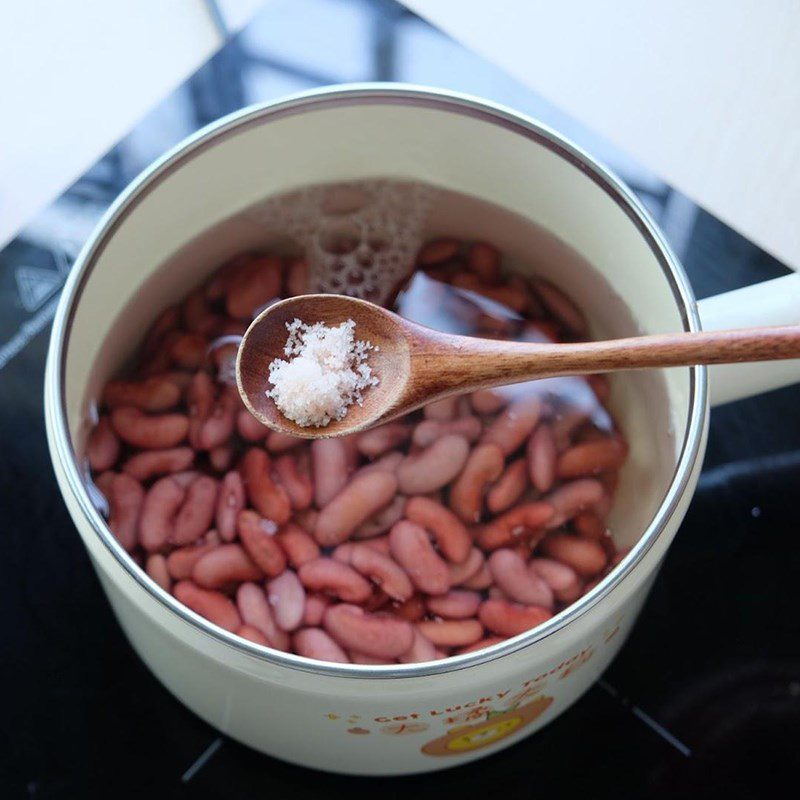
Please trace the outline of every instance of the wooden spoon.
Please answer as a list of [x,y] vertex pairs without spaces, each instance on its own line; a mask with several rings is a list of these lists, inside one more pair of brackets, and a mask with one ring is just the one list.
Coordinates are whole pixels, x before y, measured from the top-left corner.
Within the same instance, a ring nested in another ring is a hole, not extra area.
[[[595,342],[552,344],[512,342],[446,334],[409,321],[381,307],[365,301],[344,296],[319,294],[293,297],[274,304],[257,316],[245,333],[237,354],[236,379],[243,401],[254,416],[271,429],[302,438],[327,438],[350,434],[393,419],[445,396],[541,378],[643,368],[774,360],[800,357],[800,325],[689,333],[662,334]],[[276,358],[285,358],[283,350],[288,335],[285,324],[297,318],[309,324],[321,321],[332,327],[350,319],[356,322],[355,336],[376,346],[367,359],[380,384],[365,390],[363,405],[352,405],[344,418],[322,427],[301,427],[284,416],[265,393],[273,387],[268,381],[268,365]]]

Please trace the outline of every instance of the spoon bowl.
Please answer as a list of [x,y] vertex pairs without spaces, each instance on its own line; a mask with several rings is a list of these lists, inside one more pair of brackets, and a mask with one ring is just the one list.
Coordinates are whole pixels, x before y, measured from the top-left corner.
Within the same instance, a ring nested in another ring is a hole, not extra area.
[[[260,313],[253,321],[245,333],[237,354],[236,379],[240,394],[249,411],[263,424],[274,430],[302,438],[327,438],[355,432],[369,427],[385,416],[394,399],[400,396],[408,379],[411,364],[409,343],[398,316],[377,305],[354,298],[336,295],[302,295],[277,302]],[[269,364],[275,359],[287,359],[284,349],[288,336],[287,325],[296,319],[310,325],[320,321],[329,326],[335,326],[352,319],[356,324],[354,338],[372,343],[367,363],[380,382],[364,391],[363,405],[352,404],[342,420],[333,420],[325,427],[303,427],[284,416],[266,392],[273,388],[269,380]]]

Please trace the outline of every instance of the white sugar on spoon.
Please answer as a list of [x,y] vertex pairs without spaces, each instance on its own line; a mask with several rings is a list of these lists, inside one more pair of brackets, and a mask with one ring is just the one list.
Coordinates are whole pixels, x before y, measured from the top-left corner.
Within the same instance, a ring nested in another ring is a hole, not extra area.
[[269,381],[274,387],[265,393],[286,417],[302,427],[325,427],[333,420],[342,420],[352,403],[363,404],[363,390],[378,383],[367,361],[369,351],[374,348],[369,341],[355,340],[355,323],[351,318],[336,326],[329,326],[322,322],[307,324],[296,318],[286,324],[289,336],[283,351],[289,360],[276,358],[269,365]]

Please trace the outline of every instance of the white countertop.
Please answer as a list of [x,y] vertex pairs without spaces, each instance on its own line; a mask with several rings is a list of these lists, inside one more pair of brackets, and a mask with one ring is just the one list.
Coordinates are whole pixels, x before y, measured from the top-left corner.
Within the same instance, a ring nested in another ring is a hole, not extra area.
[[[763,248],[790,265],[800,267],[800,83],[800,7],[795,0],[702,0],[673,0],[664,4],[627,0],[564,0],[556,5],[536,0],[404,0],[405,4],[605,138]],[[80,0],[29,0],[3,3],[0,12],[0,95],[3,99],[4,124],[0,126],[0,246],[89,167],[163,97],[209,58],[224,41],[204,0]],[[266,0],[219,0],[228,29],[240,29]]]
[[554,3],[537,0],[403,0],[408,7],[509,73],[622,149],[732,227],[790,266],[800,267],[800,7],[796,0],[672,0],[662,3],[634,0],[564,0]]
[[[223,43],[223,38],[203,0],[37,0],[0,2],[0,95],[4,122],[0,127],[0,247],[8,241],[25,222],[57,196],[125,134],[153,106],[208,59]],[[225,0],[219,4],[229,30],[243,26],[264,0]]]

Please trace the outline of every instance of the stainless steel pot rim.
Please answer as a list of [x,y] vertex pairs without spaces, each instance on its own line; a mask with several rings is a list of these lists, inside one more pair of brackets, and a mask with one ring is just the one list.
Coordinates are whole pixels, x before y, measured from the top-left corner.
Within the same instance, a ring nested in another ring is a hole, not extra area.
[[506,107],[462,93],[408,84],[359,83],[320,88],[244,108],[215,122],[184,140],[141,173],[121,194],[105,214],[82,249],[66,282],[53,323],[45,381],[45,405],[51,449],[57,456],[77,504],[99,538],[125,573],[148,594],[198,631],[260,661],[307,672],[345,678],[410,678],[444,674],[486,663],[531,646],[556,633],[594,607],[630,575],[663,532],[684,493],[700,451],[707,400],[707,374],[704,367],[690,367],[690,408],[686,431],[670,486],[653,520],[623,561],[587,595],[542,625],[484,650],[435,662],[401,665],[344,665],[317,661],[253,644],[218,627],[186,608],[151,580],[118,543],[89,498],[68,431],[65,398],[65,352],[74,313],[98,255],[131,208],[140,203],[149,190],[196,153],[246,128],[290,115],[345,105],[374,104],[410,105],[465,115],[498,125],[547,147],[561,156],[602,188],[633,221],[657,258],[674,294],[685,330],[699,330],[700,322],[693,293],[682,267],[643,206],[613,173],[596,162],[590,155],[542,123]]

